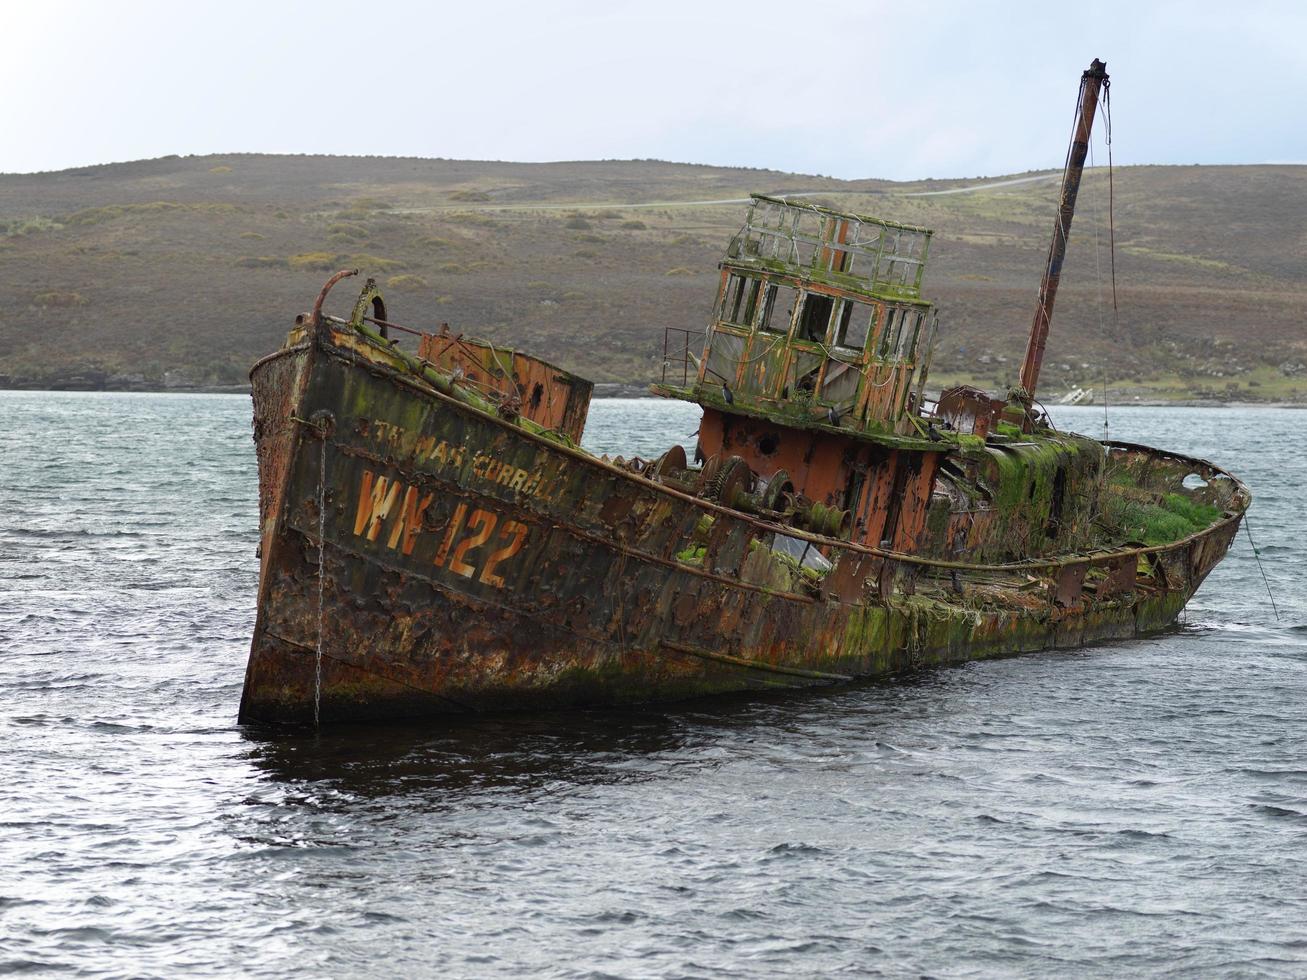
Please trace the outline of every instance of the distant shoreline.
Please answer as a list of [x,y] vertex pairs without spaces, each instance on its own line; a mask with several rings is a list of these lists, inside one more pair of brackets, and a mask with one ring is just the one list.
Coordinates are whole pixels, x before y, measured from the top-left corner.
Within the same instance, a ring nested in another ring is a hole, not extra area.
[[[664,359],[681,374],[681,333],[659,336],[669,324],[683,325],[694,348],[720,285],[720,262],[756,189],[934,228],[926,294],[943,313],[929,377],[936,388],[963,382],[1002,395],[1015,379],[1056,204],[1057,169],[908,183],[642,161],[580,161],[541,164],[301,155],[215,154],[87,167],[54,174],[0,176],[1,322],[0,389],[244,392],[249,365],[282,346],[289,323],[338,268],[375,276],[393,321],[491,336],[513,348],[534,351],[598,384],[595,397],[643,397],[645,384],[617,383],[616,378],[655,380]],[[1297,236],[1307,216],[1307,165],[1120,167],[1110,188],[1102,166],[1084,175],[1085,233],[1071,242],[1040,393],[1048,406],[1077,385],[1111,404],[1307,404],[1307,338],[1301,328],[1307,282]],[[1091,218],[1105,207],[1110,190],[1121,218],[1115,238],[1093,234]],[[1215,228],[1257,228],[1233,250]],[[354,288],[338,288],[333,303],[343,313]]]
[[[9,385],[0,387],[0,392],[16,391],[39,393],[116,393],[209,395],[216,394],[249,395],[250,385],[176,386],[98,386],[26,387]],[[1256,408],[1307,409],[1307,402],[1228,400],[1195,398],[1181,399],[1138,399],[1132,398],[1108,402],[1108,410],[1136,407],[1204,408]],[[644,385],[613,383],[596,383],[593,398],[599,400],[630,398],[655,398]],[[1050,400],[1046,407],[1054,409],[1075,407],[1089,409],[1100,406],[1096,403],[1064,406]]]

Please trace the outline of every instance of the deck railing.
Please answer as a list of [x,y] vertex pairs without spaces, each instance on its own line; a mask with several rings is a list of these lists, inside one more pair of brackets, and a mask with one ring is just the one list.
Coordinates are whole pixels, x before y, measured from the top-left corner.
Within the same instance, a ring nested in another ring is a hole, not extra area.
[[682,387],[688,387],[691,372],[697,377],[698,371],[691,348],[691,342],[695,332],[684,328],[665,327],[664,332],[663,353],[661,379],[662,384],[668,384],[670,374],[674,383],[677,371],[682,375],[680,382]]

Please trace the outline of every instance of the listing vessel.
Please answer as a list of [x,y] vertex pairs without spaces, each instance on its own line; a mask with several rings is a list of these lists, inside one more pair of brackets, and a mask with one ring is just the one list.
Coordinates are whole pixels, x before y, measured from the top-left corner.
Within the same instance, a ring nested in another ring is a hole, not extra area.
[[279,349],[251,370],[261,518],[258,612],[239,717],[244,721],[303,723],[643,702],[727,692],[810,686],[1007,654],[1136,636],[1167,627],[1225,553],[1252,498],[1243,483],[1209,462],[1155,449],[1055,431],[1034,399],[1087,144],[1107,72],[1097,60],[1083,75],[1056,223],[1020,380],[1003,398],[962,386],[928,397],[926,383],[936,319],[921,291],[931,231],[792,199],[755,195],[722,261],[717,299],[700,355],[686,338],[678,359],[669,345],[657,394],[702,406],[696,448],[673,445],[655,460],[600,457],[581,449],[591,383],[538,358],[443,329],[402,345],[376,283],[369,279],[348,318],[323,313],[329,290],[353,271],[334,275]]

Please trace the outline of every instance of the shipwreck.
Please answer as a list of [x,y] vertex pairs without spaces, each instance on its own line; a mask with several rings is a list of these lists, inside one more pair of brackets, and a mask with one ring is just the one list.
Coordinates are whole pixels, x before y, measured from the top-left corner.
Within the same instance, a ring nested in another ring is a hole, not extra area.
[[656,460],[601,458],[581,449],[591,383],[534,356],[443,330],[416,334],[416,352],[404,350],[376,283],[369,279],[348,317],[323,313],[329,289],[354,271],[334,275],[279,349],[252,369],[261,528],[257,616],[240,711],[241,721],[302,723],[641,702],[727,692],[822,685],[967,660],[1137,636],[1168,626],[1226,551],[1252,498],[1244,484],[1212,463],[1156,449],[1055,431],[1034,400],[1091,127],[1107,74],[1097,61],[1083,76],[1052,240],[1020,380],[1002,397],[960,386],[929,396],[926,386],[936,314],[922,293],[931,231],[791,199],[755,195],[721,262],[718,293],[703,345],[667,344],[663,379],[652,390],[703,407],[695,452],[674,444]]

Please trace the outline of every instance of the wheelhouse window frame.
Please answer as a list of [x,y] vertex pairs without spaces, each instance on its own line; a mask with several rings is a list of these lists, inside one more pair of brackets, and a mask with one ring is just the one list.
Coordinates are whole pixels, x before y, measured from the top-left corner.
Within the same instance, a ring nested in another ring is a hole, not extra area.
[[[767,281],[762,308],[762,312],[757,325],[758,332],[782,336],[788,336],[794,321],[795,311],[802,293],[797,286],[781,281]],[[789,299],[787,314],[780,320],[776,320],[777,298],[786,294],[781,291],[788,291]]]
[[869,341],[875,336],[875,328],[879,318],[881,304],[868,299],[844,297],[840,301],[832,318],[830,346],[842,353],[855,353],[860,355],[866,351]]
[[836,309],[838,297],[826,293],[805,289],[801,291],[799,308],[796,315],[793,340],[799,343],[825,346],[829,335],[830,325]]
[[728,276],[717,313],[716,320],[720,323],[747,329],[751,328],[759,307],[759,299],[764,281],[762,277],[747,275],[731,271]]
[[927,314],[927,310],[911,304],[889,304],[886,309],[884,323],[875,344],[874,357],[883,362],[908,363],[916,364],[917,348]]

